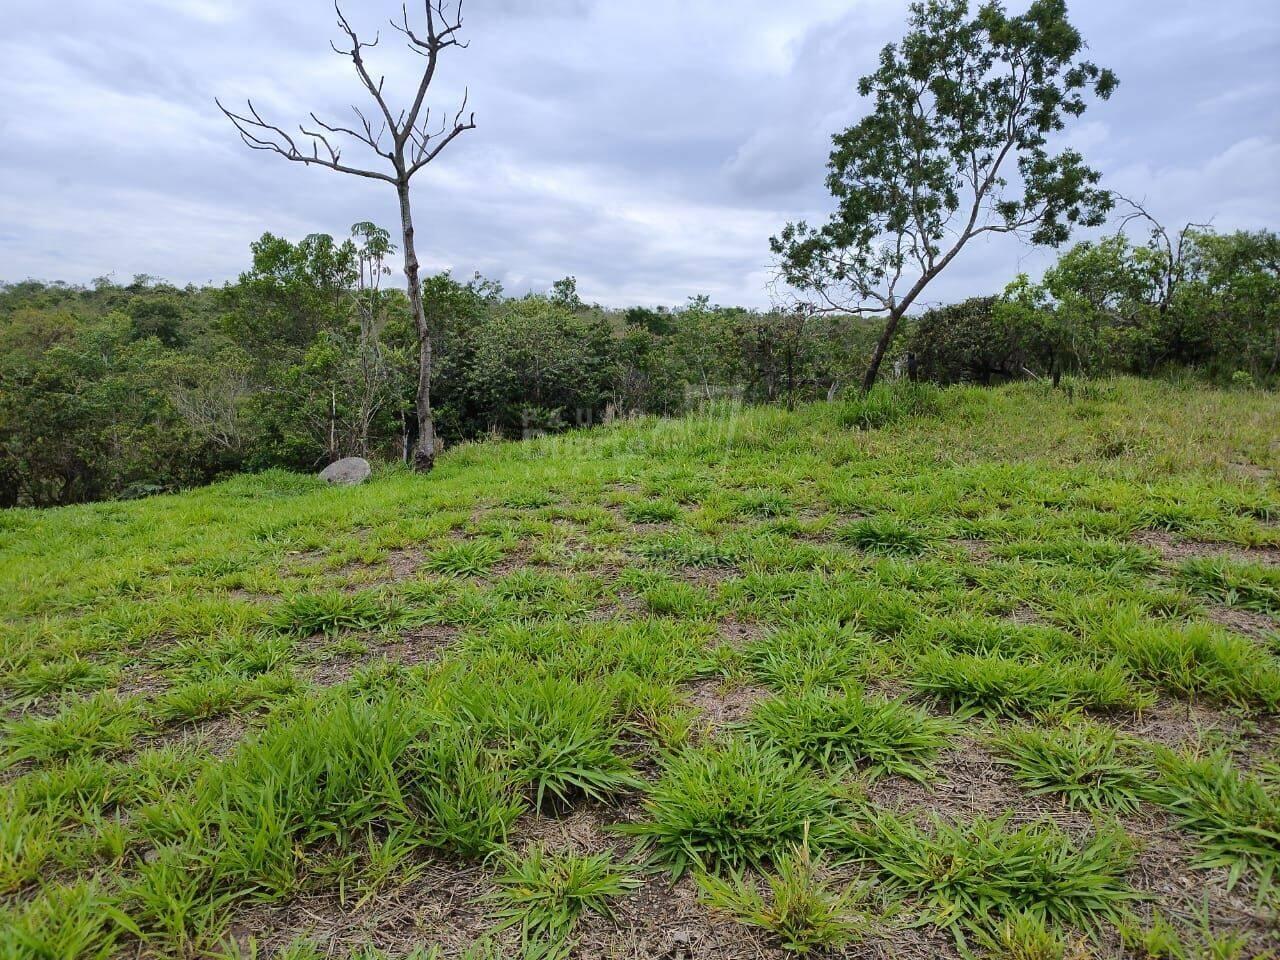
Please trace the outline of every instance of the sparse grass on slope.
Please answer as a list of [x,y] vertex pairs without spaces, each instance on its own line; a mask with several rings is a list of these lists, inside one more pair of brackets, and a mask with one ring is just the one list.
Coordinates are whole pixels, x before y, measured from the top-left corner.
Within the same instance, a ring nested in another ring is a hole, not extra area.
[[[468,928],[441,930],[442,949],[414,942],[420,956],[563,958],[585,934],[620,956],[672,916],[666,874],[692,874],[712,909],[795,951],[836,947],[884,954],[909,935],[1011,957],[1108,956],[1115,923],[1134,954],[1259,956],[1280,947],[1275,930],[1238,909],[1242,892],[1262,917],[1276,903],[1278,771],[1271,750],[1280,689],[1275,549],[1280,546],[1280,397],[1123,380],[1076,384],[1072,394],[1029,383],[992,390],[883,386],[868,396],[791,410],[714,405],[682,420],[640,420],[526,443],[461,445],[425,477],[389,467],[354,489],[276,471],[142,501],[0,515],[0,957],[49,958],[344,956],[352,931],[366,930],[350,957],[370,960],[402,934],[397,917],[434,917],[475,890]],[[1112,823],[1166,810],[1159,862]],[[1132,884],[1173,861],[1192,871],[1139,905]],[[960,754],[971,743],[999,762],[978,776]],[[898,808],[870,808],[868,792]]]

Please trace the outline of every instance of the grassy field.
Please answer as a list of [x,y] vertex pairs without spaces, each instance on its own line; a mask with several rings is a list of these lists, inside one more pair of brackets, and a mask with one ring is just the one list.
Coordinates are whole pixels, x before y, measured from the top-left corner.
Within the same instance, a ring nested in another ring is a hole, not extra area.
[[458,447],[426,478],[388,470],[360,488],[328,489],[314,479],[273,472],[148,501],[0,514],[0,780],[0,956],[16,958],[129,957],[759,957],[812,949],[859,957],[1266,957],[1280,939],[1280,396],[1114,380],[1073,388],[893,389],[864,400],[796,409],[724,409],[681,421],[639,421],[536,442]]

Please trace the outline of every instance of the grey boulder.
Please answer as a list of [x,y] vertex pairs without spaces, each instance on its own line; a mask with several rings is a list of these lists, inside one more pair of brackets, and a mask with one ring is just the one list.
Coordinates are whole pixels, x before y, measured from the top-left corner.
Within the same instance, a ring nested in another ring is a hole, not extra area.
[[336,461],[325,468],[319,474],[320,478],[332,484],[351,485],[362,483],[371,476],[371,467],[367,460],[359,457],[348,457]]

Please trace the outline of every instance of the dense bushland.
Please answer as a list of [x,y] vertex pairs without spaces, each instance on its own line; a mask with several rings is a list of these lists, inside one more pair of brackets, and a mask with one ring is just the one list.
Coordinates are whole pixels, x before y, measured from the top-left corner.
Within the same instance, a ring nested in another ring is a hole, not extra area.
[[[143,275],[124,285],[102,278],[89,288],[29,281],[0,286],[0,505],[64,504],[194,485],[240,470],[279,467],[306,471],[348,454],[393,461],[413,448],[417,355],[407,296],[383,285],[393,248],[384,232],[370,224],[357,224],[349,241],[314,234],[296,243],[267,234],[252,246],[252,267],[224,287],[175,287]],[[572,277],[558,282],[550,293],[514,297],[479,275],[465,283],[444,273],[424,281],[424,293],[434,342],[436,427],[448,443],[490,436],[522,437],[636,413],[676,414],[724,397],[767,403],[833,397],[856,383],[874,345],[874,329],[856,318],[716,306],[701,296],[678,308],[611,310],[581,302]],[[1156,246],[1133,246],[1123,236],[1074,246],[1037,284],[1021,276],[1002,294],[928,311],[904,325],[891,356],[914,353],[921,379],[987,383],[1018,377],[1193,371],[1225,383],[1270,386],[1280,373],[1280,237],[1270,232],[1223,235],[1192,230],[1175,263]]]

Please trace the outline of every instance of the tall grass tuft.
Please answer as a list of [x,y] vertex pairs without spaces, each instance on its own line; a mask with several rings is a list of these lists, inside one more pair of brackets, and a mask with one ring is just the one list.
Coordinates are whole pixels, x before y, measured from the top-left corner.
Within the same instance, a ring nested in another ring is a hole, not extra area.
[[1248,875],[1256,881],[1260,901],[1274,891],[1280,870],[1280,791],[1263,778],[1240,771],[1226,750],[1217,750],[1197,756],[1162,750],[1157,758],[1163,774],[1159,787],[1159,801],[1178,817],[1180,826],[1197,837],[1203,851],[1196,862],[1203,867],[1227,867],[1230,888]]
[[864,905],[868,892],[865,886],[850,886],[838,893],[805,841],[778,858],[775,871],[765,875],[766,892],[745,875],[737,874],[725,878],[703,873],[696,877],[703,901],[713,909],[728,913],[744,924],[764,929],[775,936],[784,950],[799,953],[840,950],[864,936],[872,926],[869,912]]
[[867,394],[844,400],[838,410],[837,416],[840,426],[862,430],[878,429],[910,418],[937,416],[941,411],[941,401],[942,391],[934,385],[899,381],[892,383],[877,385]]
[[808,689],[797,692],[788,692],[759,704],[746,727],[748,735],[784,755],[833,773],[860,767],[870,778],[890,773],[921,781],[929,777],[933,760],[956,730],[955,725],[932,717],[926,712],[899,702],[871,697],[856,689],[830,695],[820,690]]
[[1097,930],[1103,922],[1119,920],[1128,904],[1141,896],[1123,881],[1132,860],[1132,847],[1119,827],[1099,826],[1092,837],[1079,846],[1050,821],[1014,827],[1010,813],[996,819],[979,817],[966,824],[935,819],[932,831],[888,813],[872,814],[868,825],[855,828],[851,833],[854,853],[875,867],[886,883],[918,899],[926,920],[951,931],[962,946],[968,933],[999,934],[1000,926],[1025,916],[1050,924]]
[[813,775],[804,765],[748,740],[733,740],[690,748],[664,759],[661,774],[645,802],[645,821],[622,825],[621,831],[638,836],[652,843],[656,860],[677,877],[694,868],[711,873],[761,867],[804,840],[811,824],[815,840],[831,832],[835,806],[829,786]]
[[1011,767],[1013,778],[1033,795],[1053,795],[1059,797],[1070,807],[1098,812],[1106,811],[1128,813],[1136,810],[1141,802],[1153,797],[1156,768],[1146,761],[1110,727],[1082,720],[1074,720],[1065,726],[1049,730],[1032,727],[1015,728],[997,739],[998,762]]

